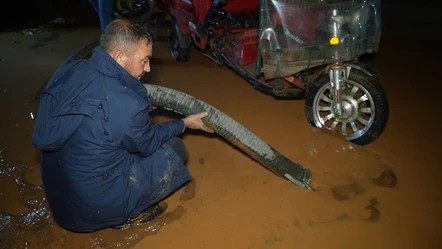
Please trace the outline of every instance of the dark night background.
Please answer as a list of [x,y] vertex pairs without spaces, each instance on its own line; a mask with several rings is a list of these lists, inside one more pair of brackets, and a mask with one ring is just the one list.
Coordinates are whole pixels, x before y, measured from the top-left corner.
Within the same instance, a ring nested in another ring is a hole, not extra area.
[[99,26],[98,17],[95,11],[87,0],[20,0],[18,1],[4,1],[2,10],[3,14],[1,17],[0,26],[0,31],[15,31],[28,28],[33,28],[39,25],[44,24],[58,17],[62,17],[67,22],[74,20],[75,25],[83,27],[88,26]]
[[[67,21],[75,20],[75,25],[80,26],[98,26],[98,17],[88,0],[17,0],[15,1],[4,1],[2,5],[2,14],[0,24],[0,31],[14,31],[27,28],[32,28],[45,23],[58,17],[62,17]],[[438,3],[423,2],[415,0],[406,0],[404,1],[382,1],[382,6],[383,18],[391,24],[395,23],[399,24],[394,29],[410,29],[410,34],[414,31],[421,31],[429,28],[433,28],[431,33],[425,35],[435,35],[440,32],[442,15],[440,13],[441,8]]]

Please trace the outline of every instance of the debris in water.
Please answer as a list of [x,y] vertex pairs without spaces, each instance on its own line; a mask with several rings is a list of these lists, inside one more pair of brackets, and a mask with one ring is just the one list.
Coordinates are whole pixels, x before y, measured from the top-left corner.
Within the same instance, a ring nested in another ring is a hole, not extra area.
[[359,183],[355,182],[354,183],[340,186],[337,186],[332,189],[332,194],[334,199],[339,201],[348,200],[355,196],[363,194],[366,192],[365,188],[360,185]]
[[44,25],[40,25],[35,28],[25,29],[21,32],[24,33],[26,35],[33,36],[31,35],[47,32],[49,30],[50,26],[47,24],[42,24]]
[[35,34],[41,33],[48,32],[51,28],[61,26],[67,22],[62,18],[61,19],[60,17],[48,22],[45,24],[40,25],[34,28],[26,29],[25,29],[21,32],[25,34],[25,35],[29,35],[31,36]]
[[0,150],[0,155],[6,152],[9,148],[7,145],[6,147]]
[[41,207],[37,208],[36,208],[31,211],[27,213],[21,214],[19,217],[19,222],[18,224],[21,229],[28,230],[37,230],[43,228],[48,225],[49,225],[49,219],[51,218],[51,214],[48,208],[44,206]]
[[32,112],[30,112],[30,115],[31,119],[34,119],[34,116]]
[[64,24],[65,22],[65,20],[63,18],[59,17],[55,18],[54,20],[47,22],[51,24],[51,23],[54,24]]
[[378,220],[380,216],[380,212],[379,211],[376,207],[376,206],[378,203],[377,199],[375,197],[371,199],[370,200],[370,206],[369,204],[366,208],[370,213],[370,215],[367,220],[373,222]]
[[193,199],[195,195],[196,191],[196,183],[194,178],[192,176],[190,182],[187,183],[184,187],[181,193],[180,198],[181,201],[187,201]]
[[33,35],[33,32],[30,30],[23,30],[22,32],[26,35]]
[[48,44],[32,44],[34,45],[30,45],[29,48],[30,48],[39,49],[37,48],[48,46]]
[[390,170],[384,170],[379,177],[375,178],[372,179],[373,183],[378,186],[382,187],[393,188],[396,186],[397,182],[397,178],[394,172]]
[[5,62],[6,60],[7,59],[2,59],[4,58],[0,59],[1,62]]
[[10,225],[11,221],[11,215],[8,214],[4,212],[0,211],[0,231],[4,232],[5,229]]

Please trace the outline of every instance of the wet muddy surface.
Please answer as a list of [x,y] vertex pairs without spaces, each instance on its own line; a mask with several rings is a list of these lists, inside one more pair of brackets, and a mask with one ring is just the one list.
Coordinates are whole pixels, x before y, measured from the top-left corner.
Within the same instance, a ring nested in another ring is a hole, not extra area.
[[[30,36],[18,32],[0,33],[0,102],[1,106],[0,143],[0,248],[62,248],[66,249],[101,248],[250,248],[361,249],[384,248],[413,249],[418,248],[433,249],[441,248],[442,212],[440,140],[440,79],[442,75],[439,64],[441,37],[429,36],[427,31],[440,26],[438,18],[423,9],[421,22],[404,19],[416,10],[412,9],[386,17],[383,37],[379,53],[370,64],[381,73],[379,77],[390,99],[390,120],[384,133],[376,142],[364,147],[357,146],[333,134],[310,127],[306,122],[303,101],[276,100],[253,89],[250,85],[228,68],[215,66],[212,62],[194,51],[191,62],[184,66],[170,58],[164,39],[159,39],[155,47],[151,73],[146,75],[142,81],[167,86],[194,96],[217,108],[235,119],[289,159],[311,169],[313,176],[312,191],[302,189],[274,175],[244,153],[218,136],[195,132],[187,133],[182,137],[189,151],[188,168],[193,177],[191,182],[166,199],[169,208],[161,217],[145,225],[136,225],[123,230],[106,229],[92,233],[78,234],[63,230],[53,221],[45,197],[39,173],[39,153],[32,148],[30,139],[36,115],[38,91],[55,70],[69,55],[98,35],[98,28],[62,29]],[[154,112],[155,123],[181,117],[163,110]],[[411,37],[404,23],[415,30],[415,36]]]

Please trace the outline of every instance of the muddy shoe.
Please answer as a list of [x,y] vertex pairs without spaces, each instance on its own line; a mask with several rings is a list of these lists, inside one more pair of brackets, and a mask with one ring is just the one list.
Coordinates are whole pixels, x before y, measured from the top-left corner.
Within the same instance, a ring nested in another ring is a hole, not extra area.
[[127,221],[124,223],[116,226],[110,227],[113,229],[118,230],[122,230],[126,229],[130,227],[132,223],[132,221]]
[[147,223],[153,220],[159,216],[164,213],[168,206],[167,203],[162,203],[156,204],[146,209],[142,212],[136,217],[125,222],[125,223],[111,227],[113,228],[111,229],[122,230],[129,228],[134,223],[138,224],[142,224]]
[[142,224],[147,223],[155,219],[165,212],[168,207],[167,203],[163,202],[162,203],[156,204],[148,208],[144,211],[142,212],[141,217],[137,222],[138,224]]

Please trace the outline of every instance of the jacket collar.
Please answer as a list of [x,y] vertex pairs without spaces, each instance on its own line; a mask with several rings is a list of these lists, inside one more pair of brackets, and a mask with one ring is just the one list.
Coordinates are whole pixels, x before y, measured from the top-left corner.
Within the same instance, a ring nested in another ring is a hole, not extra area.
[[109,53],[101,47],[98,46],[93,49],[91,58],[89,59],[91,63],[96,64],[98,71],[110,77],[118,79],[123,82],[120,82],[147,100],[146,90],[140,81],[136,78],[131,75],[113,59]]

